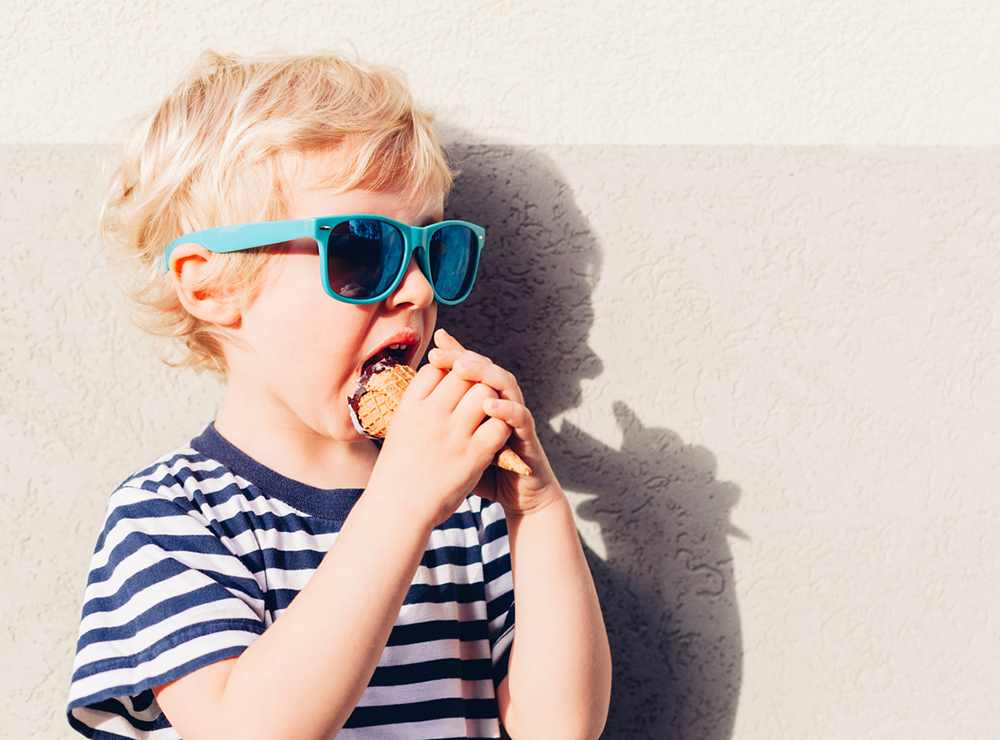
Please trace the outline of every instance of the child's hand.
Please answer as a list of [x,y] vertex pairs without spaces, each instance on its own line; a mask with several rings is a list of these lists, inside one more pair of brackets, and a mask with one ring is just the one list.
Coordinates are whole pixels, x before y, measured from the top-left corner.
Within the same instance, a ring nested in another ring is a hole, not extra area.
[[366,490],[391,496],[399,508],[414,520],[433,526],[441,523],[456,510],[466,496],[476,487],[496,453],[511,434],[511,429],[503,419],[490,419],[483,411],[484,402],[497,397],[497,392],[489,385],[433,365],[427,365],[418,371],[397,406]]
[[430,365],[464,381],[490,387],[495,393],[483,398],[481,410],[488,423],[501,422],[512,432],[505,443],[533,469],[529,477],[492,467],[474,491],[479,495],[502,503],[508,516],[523,515],[546,505],[554,498],[562,495],[536,433],[533,417],[524,404],[522,394],[514,376],[485,357],[465,349],[457,340],[442,329],[438,329],[434,336],[436,347],[427,355]]

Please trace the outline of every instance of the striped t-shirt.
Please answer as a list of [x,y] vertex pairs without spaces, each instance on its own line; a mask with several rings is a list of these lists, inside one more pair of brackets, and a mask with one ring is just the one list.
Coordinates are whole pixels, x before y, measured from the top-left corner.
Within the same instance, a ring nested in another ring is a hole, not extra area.
[[[320,490],[295,482],[260,465],[227,442],[211,425],[200,437],[124,482],[111,496],[104,528],[98,539],[86,591],[68,710],[69,723],[84,735],[96,738],[178,738],[155,701],[152,690],[211,663],[239,655],[282,614],[316,569],[362,491],[353,489]],[[500,506],[470,495],[454,515],[434,530],[370,684],[338,738],[499,738],[498,709],[494,690],[505,675],[514,622],[513,593],[506,523]]]

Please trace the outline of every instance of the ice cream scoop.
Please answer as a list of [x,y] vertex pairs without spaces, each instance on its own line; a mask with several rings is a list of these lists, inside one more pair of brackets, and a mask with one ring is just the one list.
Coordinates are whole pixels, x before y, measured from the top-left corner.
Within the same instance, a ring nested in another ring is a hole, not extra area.
[[[392,357],[384,357],[366,368],[359,379],[355,392],[348,400],[353,424],[359,432],[374,439],[384,438],[394,412],[408,385],[416,373],[412,368]],[[515,453],[505,445],[494,458],[493,465],[525,476],[531,474],[531,468]]]

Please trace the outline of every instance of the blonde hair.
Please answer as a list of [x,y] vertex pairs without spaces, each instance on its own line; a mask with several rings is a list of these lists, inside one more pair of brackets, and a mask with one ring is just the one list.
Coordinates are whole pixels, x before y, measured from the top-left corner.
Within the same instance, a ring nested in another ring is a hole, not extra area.
[[[440,140],[431,127],[432,116],[416,107],[402,75],[394,70],[364,65],[331,55],[250,58],[205,52],[189,75],[152,115],[138,122],[129,140],[101,214],[101,235],[109,252],[126,257],[122,285],[134,322],[150,333],[177,339],[187,350],[174,365],[209,369],[224,376],[226,369],[223,347],[228,336],[226,328],[199,320],[183,309],[169,276],[161,268],[167,244],[186,233],[216,226],[287,218],[291,180],[304,154],[335,149],[346,155],[330,159],[343,164],[320,186],[378,191],[402,188],[421,200],[448,194],[453,177]],[[231,286],[240,300],[251,301],[264,283],[267,249],[212,255],[206,283]]]

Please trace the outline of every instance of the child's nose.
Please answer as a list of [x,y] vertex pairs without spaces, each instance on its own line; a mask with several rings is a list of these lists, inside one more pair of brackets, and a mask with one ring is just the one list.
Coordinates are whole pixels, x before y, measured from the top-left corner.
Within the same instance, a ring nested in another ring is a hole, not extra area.
[[414,255],[409,264],[402,280],[396,290],[386,300],[390,306],[399,306],[407,304],[412,304],[418,308],[426,308],[434,302],[434,295],[432,286],[419,267]]

